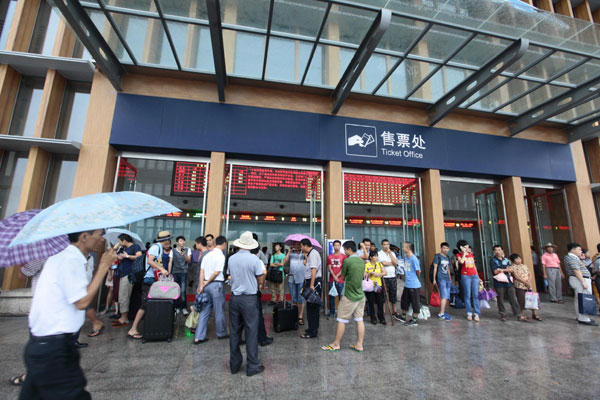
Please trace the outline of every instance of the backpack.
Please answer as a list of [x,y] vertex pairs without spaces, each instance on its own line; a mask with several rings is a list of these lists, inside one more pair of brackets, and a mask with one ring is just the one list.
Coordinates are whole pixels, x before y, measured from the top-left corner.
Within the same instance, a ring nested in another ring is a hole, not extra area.
[[132,264],[132,272],[128,276],[129,282],[134,285],[139,282],[142,282],[146,273],[145,266],[146,255],[141,255],[134,260]]
[[[433,261],[430,265],[428,274],[429,276],[429,280],[433,285],[434,277],[434,263]],[[434,259],[435,261],[435,257],[434,255]],[[436,255],[437,257],[437,254]]]

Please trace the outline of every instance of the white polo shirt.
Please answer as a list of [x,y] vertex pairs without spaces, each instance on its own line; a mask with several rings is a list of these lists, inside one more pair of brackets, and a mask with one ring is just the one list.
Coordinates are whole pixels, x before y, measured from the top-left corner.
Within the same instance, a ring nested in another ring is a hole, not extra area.
[[48,259],[43,267],[33,298],[29,318],[29,325],[31,333],[36,336],[44,336],[78,332],[85,320],[85,311],[77,309],[74,304],[87,295],[87,288],[89,283],[87,270],[91,267],[87,264],[91,262],[93,267],[93,257],[87,259],[76,246],[70,245],[64,250]]
[[[386,273],[385,278],[395,278],[396,276],[396,266],[384,266]],[[392,261],[391,257],[382,250],[381,249],[378,253],[378,261],[381,262],[390,262]]]
[[215,248],[205,255],[202,259],[201,266],[201,270],[204,270],[204,279],[207,280],[217,271],[219,272],[214,281],[219,281],[223,282],[224,280],[223,272],[225,263],[225,256],[222,250],[218,248]]

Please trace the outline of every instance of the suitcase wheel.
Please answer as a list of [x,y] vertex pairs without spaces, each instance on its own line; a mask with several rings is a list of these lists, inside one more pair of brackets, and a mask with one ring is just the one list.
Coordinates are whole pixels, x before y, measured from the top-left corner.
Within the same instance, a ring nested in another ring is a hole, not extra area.
[[299,325],[297,321],[294,325],[294,329],[297,330],[299,329]]
[[274,329],[275,331],[275,332],[279,333],[281,332],[281,328],[280,324],[277,324]]
[[170,343],[172,339],[170,338],[168,338],[167,341],[168,342]]

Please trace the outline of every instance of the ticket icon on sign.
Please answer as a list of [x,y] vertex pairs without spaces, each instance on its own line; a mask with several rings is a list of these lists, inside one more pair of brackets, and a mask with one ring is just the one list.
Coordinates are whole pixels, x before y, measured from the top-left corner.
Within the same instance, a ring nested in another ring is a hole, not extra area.
[[361,147],[367,147],[367,146],[375,141],[374,137],[372,135],[365,133],[364,132],[362,136],[357,135],[351,136],[348,140],[348,146],[353,146],[357,145]]

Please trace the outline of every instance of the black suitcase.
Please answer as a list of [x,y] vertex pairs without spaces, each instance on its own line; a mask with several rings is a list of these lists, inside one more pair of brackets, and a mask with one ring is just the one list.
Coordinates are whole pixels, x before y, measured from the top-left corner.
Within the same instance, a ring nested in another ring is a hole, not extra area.
[[175,314],[174,301],[169,299],[148,299],[144,320],[144,326],[142,342],[158,340],[165,340],[170,342],[174,333]]
[[298,330],[298,307],[287,303],[285,295],[285,285],[287,283],[284,278],[283,285],[284,283],[284,302],[276,305],[273,309],[273,330],[278,333],[291,330]]

